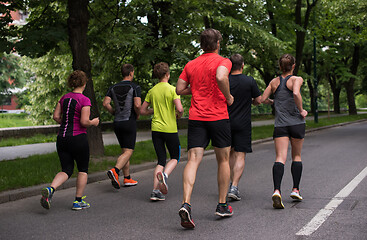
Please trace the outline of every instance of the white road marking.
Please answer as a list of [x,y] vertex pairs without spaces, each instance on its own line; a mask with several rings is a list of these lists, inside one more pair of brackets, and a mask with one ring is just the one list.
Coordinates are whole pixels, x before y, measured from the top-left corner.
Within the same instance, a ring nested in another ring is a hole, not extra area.
[[295,234],[298,235],[308,236],[315,232],[327,219],[339,205],[343,202],[345,198],[349,196],[350,194],[367,175],[367,167],[364,169],[335,196],[332,199],[324,208],[319,211],[311,221]]

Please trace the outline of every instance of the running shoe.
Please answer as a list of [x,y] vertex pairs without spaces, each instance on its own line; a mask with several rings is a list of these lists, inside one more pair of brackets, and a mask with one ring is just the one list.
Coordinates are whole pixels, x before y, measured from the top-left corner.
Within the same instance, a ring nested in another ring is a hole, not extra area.
[[185,228],[191,229],[195,228],[195,225],[192,219],[191,214],[191,207],[188,203],[184,203],[181,207],[179,211],[179,215],[181,219],[181,226]]
[[228,204],[226,203],[225,205],[219,204],[217,206],[216,210],[215,215],[222,217],[229,217],[233,215],[233,211],[232,207]]
[[284,209],[284,204],[283,206],[281,195],[277,192],[273,194],[272,197],[273,204],[273,208],[278,209]]
[[300,194],[300,193],[296,191],[292,191],[290,195],[290,197],[296,201],[302,201],[303,199],[303,198]]
[[40,202],[42,207],[44,207],[46,209],[50,209],[51,205],[51,202],[54,191],[53,190],[51,187],[45,187],[47,188],[43,188],[41,191],[42,196]]
[[238,187],[231,185],[231,186],[228,192],[228,198],[230,198],[230,199],[239,201],[241,200],[241,196],[238,194],[240,193],[238,189]]
[[125,187],[132,186],[136,186],[138,183],[138,181],[136,181],[131,178],[130,179],[124,178],[124,181],[123,182]]
[[153,191],[151,194],[150,200],[153,201],[163,201],[165,200],[165,196],[163,195],[161,191],[157,190],[158,191]]
[[119,176],[116,172],[117,171],[113,168],[107,172],[108,177],[111,179],[112,186],[117,189],[120,189]]
[[168,192],[167,178],[165,173],[159,172],[157,174],[158,181],[159,179],[159,184],[158,186],[160,190],[163,194],[167,194]]
[[74,201],[73,204],[72,210],[80,210],[85,209],[90,207],[90,205],[91,204],[87,203],[83,200],[86,196],[84,196],[83,195],[82,200],[81,202],[77,201]]

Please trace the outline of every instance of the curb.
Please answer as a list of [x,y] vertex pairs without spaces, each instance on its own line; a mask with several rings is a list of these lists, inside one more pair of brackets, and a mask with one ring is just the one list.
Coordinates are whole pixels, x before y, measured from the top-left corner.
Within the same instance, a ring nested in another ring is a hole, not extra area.
[[[42,188],[50,186],[48,184],[43,184],[30,187],[11,190],[0,193],[0,204],[12,201],[14,201],[29,197],[40,195]],[[146,170],[152,169],[156,166],[156,162],[150,162],[137,165],[130,165],[130,173],[134,173],[139,172]],[[307,134],[308,133],[327,129],[337,127],[358,123],[367,121],[367,119],[362,119],[357,121],[341,123],[327,126],[305,130]],[[88,175],[88,183],[92,183],[109,179],[105,171],[101,172],[93,173]],[[76,186],[76,178],[71,178],[61,186],[60,186],[59,190],[71,188]],[[273,137],[268,137],[270,138],[261,139],[253,141],[252,142],[253,145],[259,144],[267,142],[273,141]],[[203,155],[206,156],[214,154],[214,150],[206,150]],[[187,154],[185,153],[180,160],[183,162],[187,161]]]

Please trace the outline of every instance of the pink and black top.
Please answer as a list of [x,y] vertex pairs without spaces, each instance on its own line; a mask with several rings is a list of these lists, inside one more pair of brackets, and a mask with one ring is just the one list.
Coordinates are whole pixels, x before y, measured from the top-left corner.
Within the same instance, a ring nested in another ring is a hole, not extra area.
[[91,106],[91,102],[89,98],[80,93],[75,93],[71,92],[66,94],[60,99],[59,103],[61,104],[62,114],[62,122],[61,122],[58,135],[62,137],[75,136],[81,134],[86,133],[86,128],[81,125],[80,121],[82,108],[86,106]]

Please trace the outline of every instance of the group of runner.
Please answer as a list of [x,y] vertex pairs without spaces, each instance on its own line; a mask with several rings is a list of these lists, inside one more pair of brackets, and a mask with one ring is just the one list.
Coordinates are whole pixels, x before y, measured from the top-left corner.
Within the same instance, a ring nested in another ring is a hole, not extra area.
[[[249,76],[243,75],[244,59],[240,54],[233,54],[230,59],[219,56],[220,43],[222,39],[221,33],[214,29],[205,29],[200,36],[200,45],[204,53],[195,59],[187,63],[176,84],[176,88],[169,84],[170,72],[168,64],[163,62],[156,64],[153,71],[159,82],[147,94],[142,105],[140,87],[132,81],[134,76],[134,67],[130,64],[124,64],[121,69],[123,80],[109,88],[102,104],[114,117],[114,130],[122,151],[114,167],[107,172],[113,187],[120,189],[119,175],[121,170],[124,176],[123,185],[132,187],[138,183],[129,176],[129,161],[134,151],[136,136],[136,121],[140,115],[152,115],[152,139],[158,160],[153,177],[153,188],[149,200],[156,201],[164,200],[168,190],[167,179],[179,162],[181,151],[176,120],[182,116],[183,112],[180,95],[192,95],[189,113],[187,142],[188,160],[183,172],[183,199],[179,214],[183,228],[195,228],[191,213],[191,196],[198,168],[203,158],[204,150],[211,140],[218,164],[218,203],[214,214],[223,217],[232,216],[233,210],[227,201],[227,197],[234,200],[241,200],[238,184],[244,170],[246,153],[252,152],[251,143],[251,104],[256,105],[261,103],[274,104],[275,114],[274,132],[273,136],[276,150],[276,158],[273,168],[274,191],[272,196],[273,208],[284,208],[282,201],[280,188],[290,140],[292,148],[292,162],[291,171],[293,178],[293,187],[290,197],[298,201],[302,200],[299,190],[302,169],[301,152],[305,131],[305,118],[308,112],[303,109],[300,91],[303,79],[292,75],[295,65],[295,58],[285,53],[279,60],[279,66],[282,74],[272,80],[261,96],[255,80]],[[99,118],[89,120],[90,102],[88,98],[82,95],[87,79],[83,71],[75,71],[70,75],[68,82],[73,91],[63,96],[58,103],[54,113],[54,120],[61,124],[57,140],[57,149],[62,167],[62,171],[56,175],[50,187],[42,189],[41,205],[48,210],[55,190],[72,175],[75,160],[79,171],[77,181],[76,196],[72,209],[78,210],[90,207],[82,198],[87,179],[89,152],[85,127],[99,125]],[[170,155],[170,161],[166,162],[166,147]],[[275,100],[269,99],[272,93]]]

